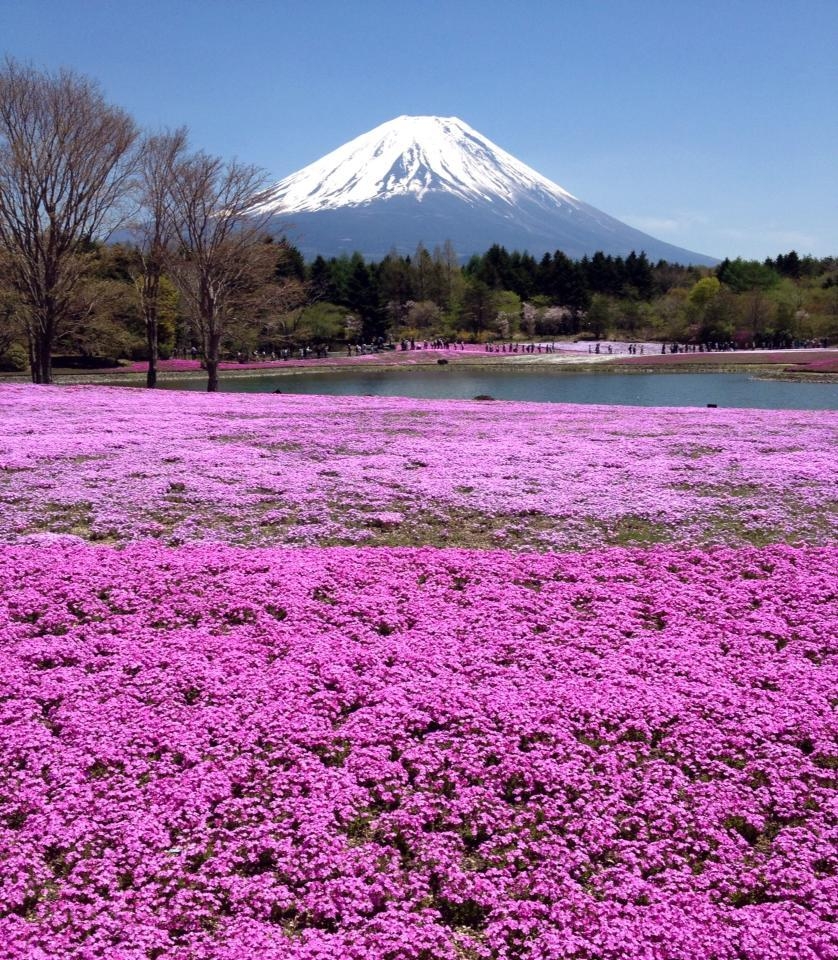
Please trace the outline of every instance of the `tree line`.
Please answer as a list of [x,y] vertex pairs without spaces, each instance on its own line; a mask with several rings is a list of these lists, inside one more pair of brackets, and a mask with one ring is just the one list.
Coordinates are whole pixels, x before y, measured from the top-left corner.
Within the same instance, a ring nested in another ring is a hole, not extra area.
[[599,253],[573,261],[559,250],[536,257],[496,245],[462,265],[450,245],[429,252],[421,244],[411,257],[392,252],[379,262],[368,262],[359,254],[328,259],[321,257],[298,269],[312,297],[335,308],[335,315],[348,311],[367,340],[382,336],[430,339],[440,336],[479,341],[517,337],[559,337],[644,339],[779,347],[838,338],[838,258],[801,257],[794,251],[765,261],[725,260],[715,268],[684,266],[661,261],[652,264],[642,251],[623,257]]
[[[622,338],[779,347],[838,339],[838,259],[802,257],[793,251],[764,261],[726,260],[713,269],[650,261],[642,251],[623,257],[601,253],[573,261],[560,250],[537,257],[497,245],[463,263],[450,243],[428,251],[421,243],[410,256],[392,252],[377,262],[357,254],[306,261],[287,238],[270,236],[267,175],[258,168],[191,149],[185,129],[144,134],[124,111],[107,103],[95,83],[71,71],[43,72],[8,59],[0,70],[0,367],[29,369],[34,383],[51,383],[53,364],[100,357],[148,359],[147,386],[155,386],[159,357],[198,355],[207,373],[209,391],[217,389],[221,358],[284,354],[313,345],[372,344],[397,339]],[[105,242],[118,227],[121,243]]]

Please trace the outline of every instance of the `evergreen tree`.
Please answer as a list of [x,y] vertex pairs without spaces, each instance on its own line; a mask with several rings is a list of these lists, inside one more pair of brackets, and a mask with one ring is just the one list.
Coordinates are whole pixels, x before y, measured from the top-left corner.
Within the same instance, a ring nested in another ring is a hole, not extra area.
[[766,265],[775,268],[782,276],[791,277],[793,280],[799,278],[799,259],[796,251],[792,251],[787,255],[781,254],[777,256],[775,261],[771,262],[770,259],[766,261]]
[[306,272],[304,259],[299,249],[284,237],[276,243],[276,266],[273,277],[278,280],[289,279],[295,279],[303,282],[306,278]]
[[351,310],[360,316],[362,323],[362,337],[365,342],[371,342],[386,333],[385,318],[381,306],[375,271],[370,269],[360,254],[355,253],[351,260],[351,271],[347,281],[345,303]]
[[779,280],[779,275],[770,261],[763,263],[753,260],[745,260],[738,258],[732,261],[726,258],[716,269],[716,278],[734,292],[739,293],[755,289],[766,290],[775,286]]
[[654,284],[651,266],[644,251],[638,256],[633,250],[625,260],[625,279],[624,290],[629,295],[635,295],[642,300],[649,300],[653,294]]
[[433,299],[433,294],[436,293],[435,273],[433,259],[424,245],[420,242],[417,247],[411,266],[413,279],[414,299],[422,301]]
[[308,279],[313,299],[331,302],[338,302],[340,298],[332,277],[332,269],[323,256],[318,255],[308,268]]

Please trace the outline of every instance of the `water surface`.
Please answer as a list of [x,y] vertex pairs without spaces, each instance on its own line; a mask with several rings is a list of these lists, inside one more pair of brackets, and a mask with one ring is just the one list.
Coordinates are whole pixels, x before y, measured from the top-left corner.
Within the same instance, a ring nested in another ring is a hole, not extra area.
[[[224,392],[315,394],[397,396],[436,399],[470,399],[480,394],[501,400],[567,403],[652,406],[708,406],[775,409],[838,409],[838,384],[795,382],[756,379],[749,373],[653,374],[580,373],[555,372],[543,367],[536,369],[485,367],[472,368],[439,366],[366,370],[343,370],[295,373],[291,375],[261,374],[250,376],[221,374],[220,389]],[[169,389],[206,390],[204,377],[161,379],[160,386]]]

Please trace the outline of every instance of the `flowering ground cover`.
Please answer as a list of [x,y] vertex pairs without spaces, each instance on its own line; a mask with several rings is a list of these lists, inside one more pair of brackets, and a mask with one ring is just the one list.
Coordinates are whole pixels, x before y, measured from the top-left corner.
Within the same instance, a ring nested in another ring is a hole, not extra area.
[[[462,346],[443,348],[421,346],[414,350],[398,350],[347,355],[339,351],[325,358],[311,357],[305,358],[293,357],[286,360],[241,361],[222,361],[219,366],[220,371],[273,370],[280,372],[289,368],[311,368],[335,366],[380,365],[398,365],[422,363],[436,363],[440,358],[454,363],[463,360],[487,359],[486,346],[478,344],[463,344]],[[200,373],[202,368],[199,360],[173,358],[157,362],[160,373]],[[115,368],[108,368],[100,373],[147,373],[147,361],[137,361]],[[582,352],[576,344],[560,346],[560,354],[583,359]]]
[[[595,344],[582,342],[558,342],[553,353],[523,353],[523,343],[519,354],[488,352],[483,344],[467,344],[453,349],[431,348],[406,351],[399,350],[348,356],[336,353],[326,358],[294,358],[284,361],[221,362],[221,371],[274,370],[280,372],[286,369],[368,365],[408,365],[437,362],[440,358],[452,363],[552,363],[569,361],[587,364],[594,361],[628,367],[682,367],[778,365],[792,365],[789,369],[834,372],[838,362],[838,349],[749,350],[706,353],[660,354],[660,344],[643,343],[644,353],[639,355],[627,355],[627,342],[603,340],[599,342],[601,354],[591,354]],[[199,360],[171,359],[158,361],[158,370],[162,373],[201,373]],[[109,375],[114,373],[145,374],[148,367],[144,360],[101,371],[91,376]]]
[[753,350],[667,354],[648,353],[644,356],[621,356],[614,359],[613,363],[620,366],[649,367],[731,366],[773,365],[834,365],[838,359],[838,351],[833,348],[827,349]]
[[817,374],[838,374],[838,354],[832,350],[830,357],[825,359],[823,358],[796,363],[784,368],[789,372],[797,372]]
[[0,939],[9,958],[201,958],[205,960],[352,958],[563,960],[827,960],[836,956],[836,665],[838,548],[789,547],[608,549],[568,555],[421,549],[249,549],[202,545],[173,549],[149,542],[116,549],[57,539],[51,544],[7,546],[0,554],[0,915]]
[[686,544],[792,542],[834,544],[838,527],[838,481],[835,418],[831,412],[604,407],[498,402],[431,401],[393,398],[145,392],[99,387],[52,388],[0,385],[0,540],[14,542],[46,532],[61,532],[104,543],[154,538],[171,545],[197,541],[220,541],[251,545],[418,545],[569,549],[662,542]]
[[150,392],[115,388],[0,386],[0,943],[10,960],[343,960],[835,960],[836,833],[838,577],[836,435],[834,413],[794,411],[621,408],[398,399]]

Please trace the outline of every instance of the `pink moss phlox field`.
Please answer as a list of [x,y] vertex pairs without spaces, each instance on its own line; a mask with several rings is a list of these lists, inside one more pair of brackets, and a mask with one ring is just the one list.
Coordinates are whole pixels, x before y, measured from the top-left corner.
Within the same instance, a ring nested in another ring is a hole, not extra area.
[[786,367],[786,371],[792,372],[829,373],[833,373],[838,374],[838,356],[833,355],[828,359],[823,359],[796,364]]
[[649,353],[639,356],[622,356],[615,358],[612,362],[619,365],[636,366],[684,366],[767,365],[783,364],[790,363],[803,365],[827,363],[834,363],[838,357],[838,351],[831,349],[813,349],[761,350],[727,351],[703,353]]
[[790,960],[827,960],[836,956],[836,716],[837,548],[616,549],[560,556],[453,550],[170,548],[147,542],[116,549],[62,542],[6,547],[0,555],[0,894],[2,955],[12,958],[267,960],[458,960]]
[[778,540],[832,544],[838,527],[835,416],[832,412],[644,408],[357,397],[202,394],[95,387],[53,388],[0,385],[0,539],[11,543],[47,531],[107,542],[155,537],[171,545],[197,541],[223,541],[251,545],[455,545],[563,549],[670,542],[686,544],[758,544]]
[[[403,365],[435,361],[442,356],[450,362],[477,356],[482,359],[486,357],[486,346],[474,344],[466,344],[455,349],[435,348],[431,347],[407,351],[389,351],[348,355],[338,354],[323,358],[312,357],[303,359],[296,357],[285,360],[233,361],[222,361],[219,366],[222,371],[261,370],[281,370],[297,367],[314,368],[334,366],[352,366],[368,364],[393,365]],[[188,359],[170,359],[158,361],[158,371],[162,373],[198,373],[202,370],[200,361]],[[139,361],[117,368],[109,368],[108,372],[145,373],[149,367],[146,361]],[[560,348],[559,353],[570,356],[585,352],[577,348]]]

